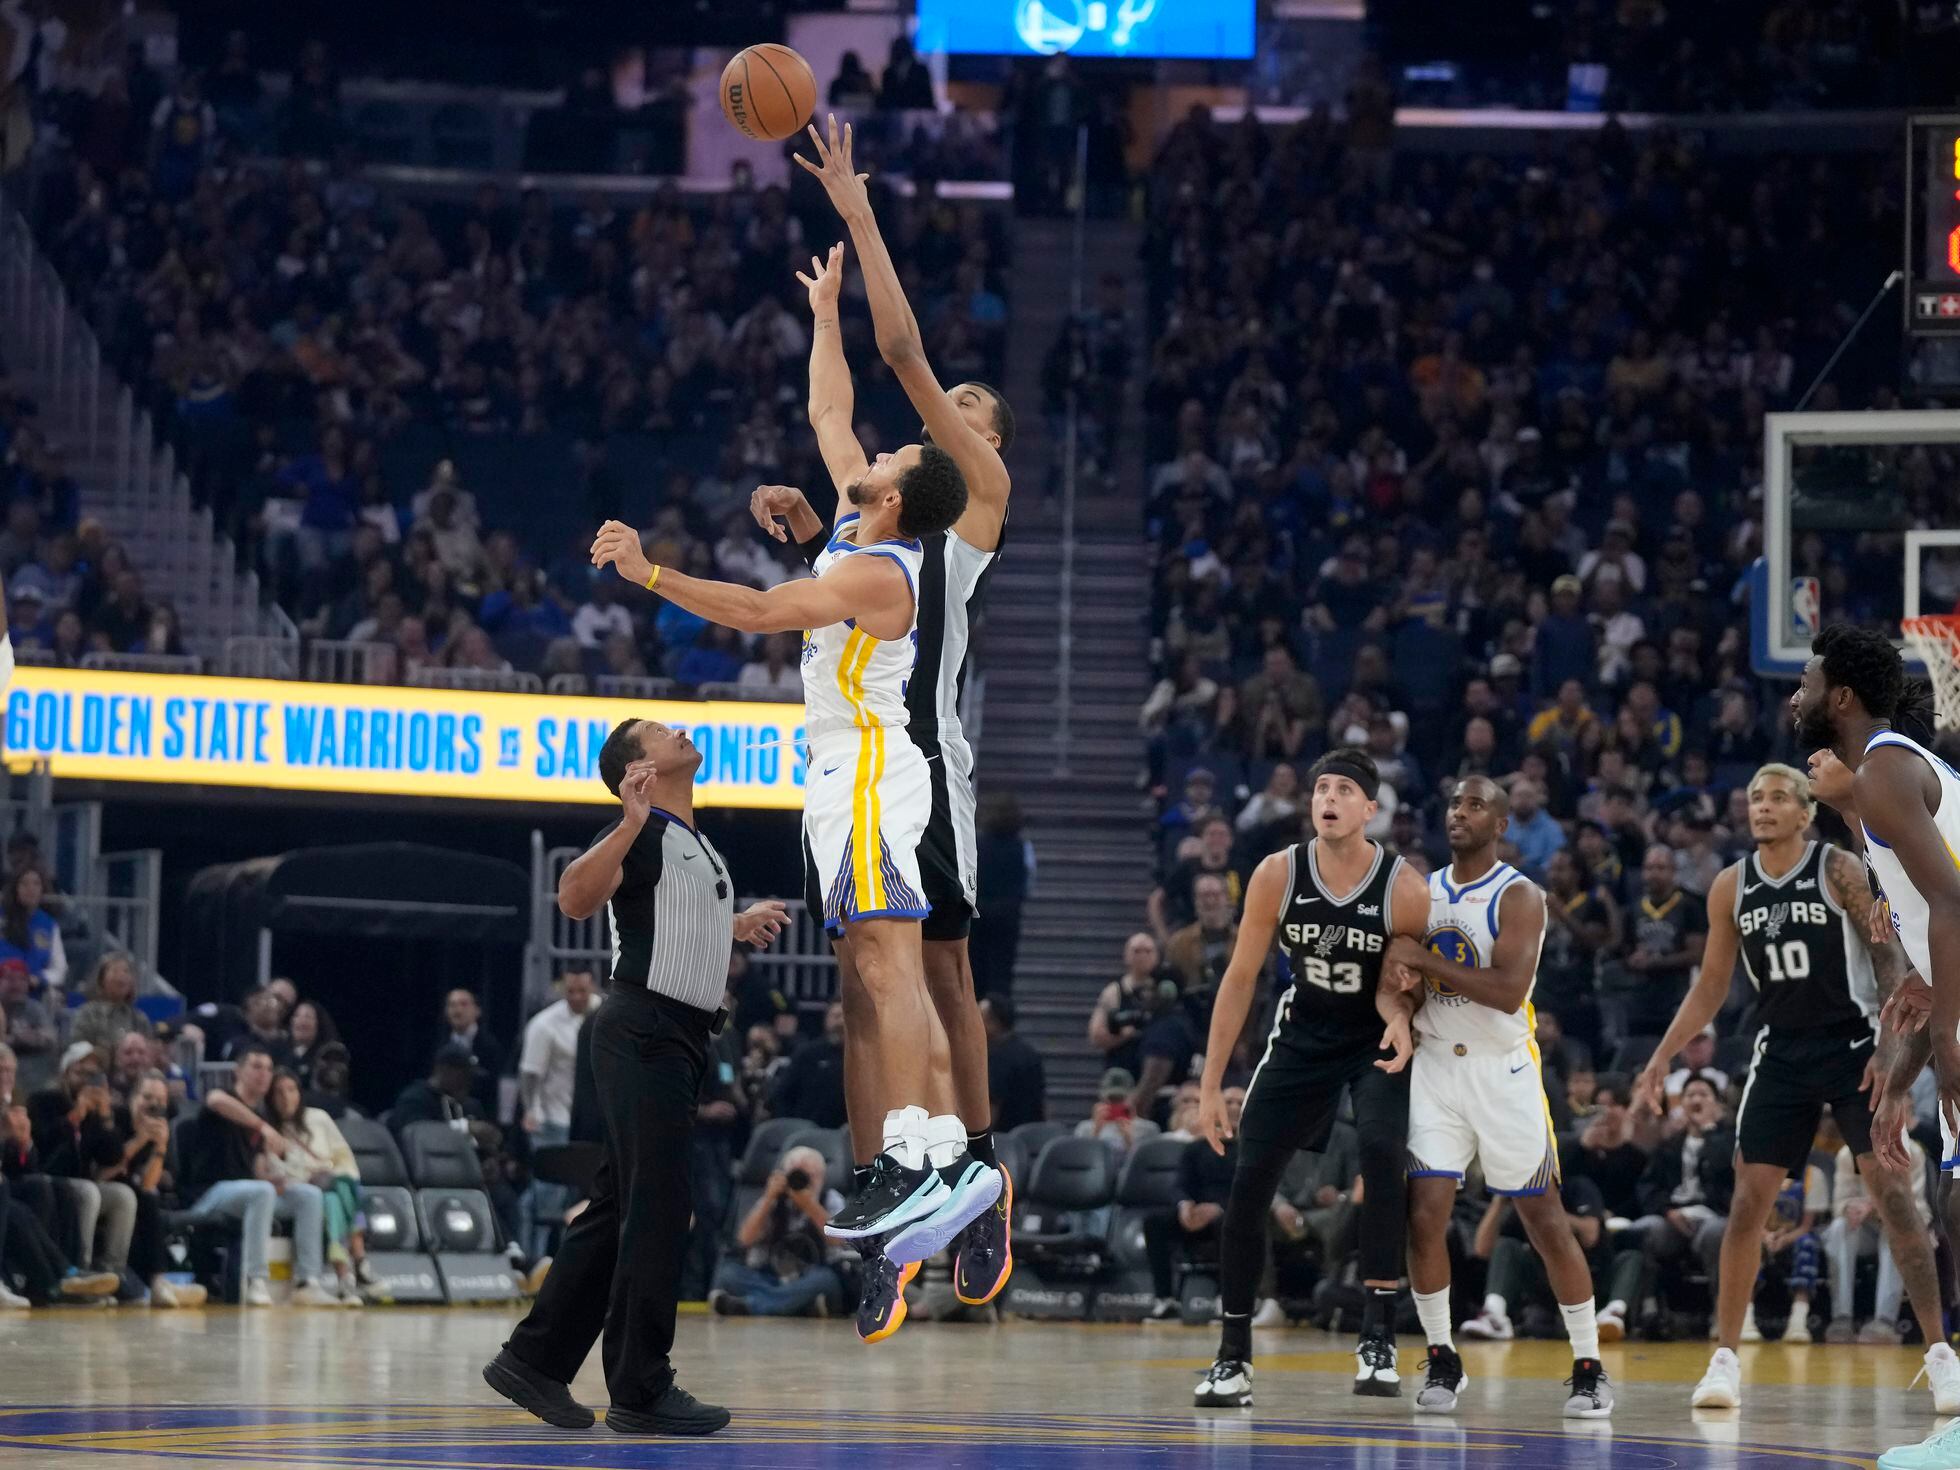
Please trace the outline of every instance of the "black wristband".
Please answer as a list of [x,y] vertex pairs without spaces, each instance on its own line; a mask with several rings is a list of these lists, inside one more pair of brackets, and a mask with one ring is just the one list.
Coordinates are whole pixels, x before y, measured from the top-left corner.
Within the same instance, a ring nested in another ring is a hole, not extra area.
[[805,564],[813,570],[815,561],[827,548],[831,535],[831,529],[827,526],[822,528],[813,536],[797,543],[797,550]]

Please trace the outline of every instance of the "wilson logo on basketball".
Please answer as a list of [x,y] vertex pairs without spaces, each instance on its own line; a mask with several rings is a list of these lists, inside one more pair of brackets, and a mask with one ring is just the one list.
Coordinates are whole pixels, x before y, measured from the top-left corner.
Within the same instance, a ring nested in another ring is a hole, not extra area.
[[744,88],[738,83],[732,83],[728,88],[726,94],[726,115],[735,126],[750,136],[754,136],[748,117]]

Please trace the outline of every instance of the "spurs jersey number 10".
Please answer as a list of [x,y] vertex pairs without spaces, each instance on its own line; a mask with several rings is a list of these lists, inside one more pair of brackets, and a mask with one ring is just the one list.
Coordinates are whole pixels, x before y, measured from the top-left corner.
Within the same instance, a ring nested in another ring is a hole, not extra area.
[[[1901,941],[1913,966],[1930,981],[1932,975],[1928,935],[1929,904],[1914,888],[1891,848],[1866,831],[1866,856],[1879,879]],[[1894,731],[1880,731],[1867,742],[1866,754],[1883,745],[1899,745],[1926,760],[1940,784],[1940,804],[1933,818],[1949,857],[1960,867],[1960,776],[1945,761],[1913,740]]]
[[917,599],[923,548],[917,539],[891,539],[860,547],[851,537],[860,517],[853,514],[840,519],[825,550],[814,560],[813,571],[820,578],[844,556],[881,556],[896,562],[904,571],[914,599],[912,625],[903,639],[881,641],[861,629],[854,618],[808,632],[801,664],[805,695],[807,732],[812,736],[849,728],[902,728],[908,724],[907,693],[915,662],[917,642]]
[[[1429,875],[1430,911],[1426,947],[1460,966],[1490,968],[1500,928],[1499,901],[1508,890],[1520,883],[1536,903],[1543,903],[1542,892],[1512,866],[1499,862],[1490,872],[1464,885],[1454,882],[1454,865]],[[1413,1019],[1416,1032],[1440,1042],[1473,1044],[1496,1051],[1509,1051],[1533,1038],[1535,1018],[1528,994],[1518,1010],[1506,1013],[1474,1001],[1432,978],[1425,978],[1426,994]],[[1534,987],[1539,956],[1532,955]]]
[[1826,843],[1809,843],[1797,865],[1777,879],[1767,877],[1757,853],[1738,864],[1735,913],[1741,959],[1758,996],[1759,1018],[1778,1031],[1847,1029],[1868,1032],[1877,1007],[1876,983],[1868,952],[1851,924],[1863,922],[1840,909],[1830,888],[1828,866],[1833,849]]

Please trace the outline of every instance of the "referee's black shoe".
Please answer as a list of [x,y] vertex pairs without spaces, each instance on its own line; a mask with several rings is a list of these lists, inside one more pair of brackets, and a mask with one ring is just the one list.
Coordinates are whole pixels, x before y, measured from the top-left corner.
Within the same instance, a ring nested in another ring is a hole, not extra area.
[[578,1429],[592,1427],[596,1417],[593,1411],[573,1398],[566,1385],[525,1364],[505,1347],[481,1370],[484,1381],[498,1393],[541,1420],[556,1427]]
[[646,1409],[632,1409],[614,1405],[608,1409],[605,1425],[615,1433],[630,1435],[704,1436],[725,1428],[731,1421],[730,1411],[724,1407],[703,1404],[677,1385],[671,1385]]

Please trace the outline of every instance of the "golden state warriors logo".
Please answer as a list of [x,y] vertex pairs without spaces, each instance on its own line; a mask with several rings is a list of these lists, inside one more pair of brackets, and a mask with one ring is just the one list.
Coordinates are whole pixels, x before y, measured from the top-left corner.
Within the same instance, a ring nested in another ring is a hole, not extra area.
[[[1426,947],[1432,952],[1454,963],[1469,967],[1476,966],[1479,962],[1474,942],[1466,932],[1453,926],[1446,926],[1432,931],[1427,938]],[[1425,976],[1425,983],[1431,996],[1440,1002],[1460,1002],[1464,998],[1451,987],[1432,976]]]

